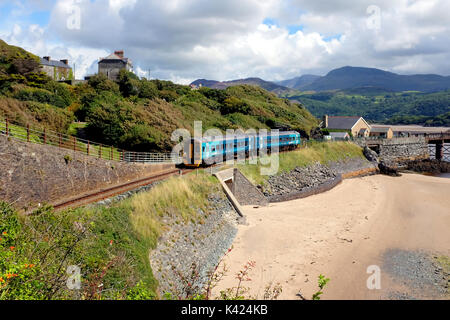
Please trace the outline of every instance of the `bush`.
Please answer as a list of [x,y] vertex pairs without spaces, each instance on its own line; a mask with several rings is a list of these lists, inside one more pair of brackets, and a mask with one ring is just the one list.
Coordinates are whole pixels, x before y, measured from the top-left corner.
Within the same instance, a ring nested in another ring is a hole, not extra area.
[[111,92],[115,94],[120,94],[119,85],[112,81],[108,79],[103,73],[92,76],[88,81],[88,83],[94,90],[95,88],[96,92],[107,91]]
[[[21,218],[9,205],[0,202],[0,299],[16,300],[49,299],[155,299],[156,282],[152,275],[148,254],[151,242],[137,234],[134,230],[129,218],[129,212],[125,209],[109,208],[101,208],[89,210],[84,209],[72,210],[56,213],[49,207],[42,207],[30,216]],[[81,272],[81,290],[72,290],[66,285],[69,278],[67,271],[69,266],[77,266]]]
[[157,97],[158,97],[158,91],[156,86],[154,83],[144,80],[143,79],[140,83],[139,90],[139,97],[142,98],[153,99]]
[[248,114],[250,107],[247,103],[238,98],[234,97],[230,97],[230,98],[225,99],[223,105],[222,105],[220,110],[222,114],[239,113]]

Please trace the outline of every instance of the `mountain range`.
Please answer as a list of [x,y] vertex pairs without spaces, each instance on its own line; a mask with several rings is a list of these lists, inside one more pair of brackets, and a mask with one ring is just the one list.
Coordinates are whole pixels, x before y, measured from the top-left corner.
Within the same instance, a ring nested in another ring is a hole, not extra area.
[[227,81],[219,81],[213,80],[199,79],[191,83],[193,85],[197,85],[197,86],[201,84],[202,86],[214,89],[225,89],[232,86],[242,85],[244,84],[257,86],[262,88],[268,91],[276,93],[277,95],[286,94],[294,90],[293,89],[273,82],[266,81],[262,79],[258,78],[248,78],[244,79],[235,80]]
[[193,84],[219,89],[224,89],[230,86],[243,84],[256,85],[280,95],[287,94],[293,90],[304,91],[316,91],[314,92],[346,90],[358,88],[374,89],[389,92],[417,91],[426,92],[436,92],[450,89],[450,76],[443,76],[431,74],[402,75],[373,68],[355,67],[347,66],[330,71],[326,76],[306,75],[282,81],[272,82],[263,80],[259,78],[249,78],[222,82],[220,81],[200,79],[193,82]]

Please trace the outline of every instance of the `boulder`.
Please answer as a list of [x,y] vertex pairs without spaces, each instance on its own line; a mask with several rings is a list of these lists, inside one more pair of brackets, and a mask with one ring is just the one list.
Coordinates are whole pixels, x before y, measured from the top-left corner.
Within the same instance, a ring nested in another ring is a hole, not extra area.
[[366,146],[365,145],[363,152],[363,153],[367,160],[369,160],[371,162],[375,162],[379,163],[379,161],[378,154],[374,151],[368,147]]

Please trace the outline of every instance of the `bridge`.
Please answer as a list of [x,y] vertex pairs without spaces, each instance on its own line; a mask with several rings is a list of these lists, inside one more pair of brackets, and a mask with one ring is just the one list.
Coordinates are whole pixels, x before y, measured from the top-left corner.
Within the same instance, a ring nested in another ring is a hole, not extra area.
[[444,155],[447,154],[445,153],[450,154],[450,146],[446,146],[445,144],[450,142],[450,133],[446,132],[447,133],[427,134],[424,135],[426,143],[435,145],[435,155],[437,160],[441,160],[444,159]]

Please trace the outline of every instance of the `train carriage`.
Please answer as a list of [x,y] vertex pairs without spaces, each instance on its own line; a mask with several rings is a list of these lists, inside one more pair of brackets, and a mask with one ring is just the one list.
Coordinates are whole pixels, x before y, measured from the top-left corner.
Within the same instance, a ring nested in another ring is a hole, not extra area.
[[299,133],[294,131],[288,132],[281,132],[277,135],[267,135],[267,136],[252,134],[246,135],[246,134],[227,136],[214,136],[204,137],[200,139],[191,139],[185,144],[184,155],[184,164],[189,167],[198,167],[202,165],[210,165],[224,162],[228,160],[237,158],[242,159],[257,156],[263,151],[269,153],[276,149],[281,151],[294,149],[298,147],[302,141]]

